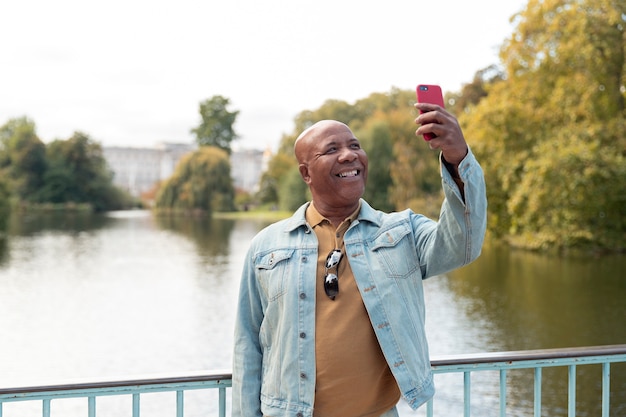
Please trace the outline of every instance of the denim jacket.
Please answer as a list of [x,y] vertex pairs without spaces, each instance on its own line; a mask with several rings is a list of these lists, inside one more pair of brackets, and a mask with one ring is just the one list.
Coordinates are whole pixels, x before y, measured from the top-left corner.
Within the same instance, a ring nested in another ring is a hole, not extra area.
[[[407,210],[395,213],[382,213],[361,200],[361,211],[344,235],[345,251],[381,348],[404,398],[414,410],[435,394],[425,331],[425,313],[422,280],[468,264],[479,257],[486,227],[486,207],[485,186],[482,170],[470,151],[458,168],[464,184],[464,200],[447,170],[441,169],[445,197],[438,222]],[[246,258],[242,275],[235,328],[233,366],[232,417],[312,417],[315,393],[315,295],[318,241],[315,234],[305,220],[306,203],[292,217],[269,226],[260,232],[252,241]]]

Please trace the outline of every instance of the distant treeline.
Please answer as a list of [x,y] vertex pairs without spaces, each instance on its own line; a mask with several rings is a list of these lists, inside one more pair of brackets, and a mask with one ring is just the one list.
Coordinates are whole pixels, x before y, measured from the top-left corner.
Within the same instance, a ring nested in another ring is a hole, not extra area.
[[[523,248],[560,250],[579,249],[609,252],[626,251],[626,127],[625,110],[626,88],[626,10],[610,0],[530,0],[525,10],[513,18],[514,31],[500,49],[501,64],[482,69],[460,91],[446,93],[446,108],[457,116],[467,140],[485,171],[489,204],[488,229],[490,236]],[[436,219],[442,198],[437,154],[420,138],[415,136],[415,91],[394,88],[385,93],[374,93],[353,103],[330,99],[316,110],[305,110],[295,117],[292,133],[283,136],[276,154],[272,157],[256,195],[242,197],[233,189],[227,157],[231,141],[238,138],[233,128],[238,112],[227,111],[229,100],[218,95],[200,104],[202,122],[195,132],[200,149],[180,164],[174,176],[162,185],[155,198],[157,208],[208,211],[235,209],[237,198],[248,206],[258,205],[293,210],[309,198],[292,151],[297,134],[320,119],[336,119],[348,124],[359,138],[371,161],[365,197],[373,206],[383,210],[398,210],[409,207]],[[88,203],[100,211],[127,204],[128,199],[113,187],[99,146],[83,134],[76,133],[72,138],[45,146],[36,136],[33,122],[27,119],[15,119],[0,128],[0,220],[6,211],[9,194],[21,201],[39,203]]]
[[112,174],[103,156],[101,145],[82,133],[77,132],[67,140],[55,140],[46,145],[37,135],[35,123],[26,117],[11,119],[0,128],[0,225],[4,225],[11,209],[49,208],[77,208],[101,211],[130,207],[133,203],[132,198],[126,193],[114,186],[112,182]]
[[[477,72],[475,78],[458,92],[446,94],[446,107],[458,116],[469,144],[485,170],[488,189],[490,235],[517,246],[534,249],[624,251],[626,247],[626,145],[625,101],[626,11],[607,0],[565,1],[530,1],[524,11],[514,18],[515,30],[501,47],[501,64]],[[384,210],[410,208],[436,217],[441,198],[436,156],[421,139],[415,137],[414,91],[394,89],[387,93],[375,93],[352,104],[330,99],[317,110],[301,112],[296,118],[293,134],[283,136],[279,152],[271,161],[263,180],[259,197],[267,203],[272,202],[291,210],[307,199],[306,190],[299,178],[292,148],[297,134],[317,120],[336,119],[347,123],[361,140],[370,157],[370,173],[365,197],[375,206]]]

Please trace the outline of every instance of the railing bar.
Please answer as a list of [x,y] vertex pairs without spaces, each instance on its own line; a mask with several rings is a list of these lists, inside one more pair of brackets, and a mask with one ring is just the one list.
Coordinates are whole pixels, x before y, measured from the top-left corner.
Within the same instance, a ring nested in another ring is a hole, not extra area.
[[140,417],[140,394],[136,393],[135,393],[133,394],[132,395],[132,416],[135,417]]
[[469,371],[465,371],[467,372],[464,372],[464,417],[470,417],[470,409],[471,409],[470,405],[471,383],[471,374]]
[[534,417],[541,417],[542,399],[542,368],[540,367],[535,368],[534,383]]
[[3,413],[3,402],[0,402],[0,417],[2,417]]
[[184,415],[184,391],[177,391],[176,394],[176,416],[179,417],[183,417]]
[[605,356],[622,355],[626,353],[626,344],[620,345],[613,345],[571,348],[565,348],[523,351],[495,352],[457,355],[444,355],[431,358],[431,364],[434,366],[458,364],[474,364],[500,362],[523,361],[533,361],[566,358],[580,358],[596,356]]
[[219,391],[219,417],[226,417],[226,389],[224,388],[220,388]]
[[609,417],[610,401],[610,363],[602,363],[602,417]]
[[506,417],[506,405],[507,401],[506,394],[506,377],[507,373],[506,369],[501,369],[500,372],[500,417]]
[[232,381],[232,373],[223,372],[214,374],[209,374],[204,371],[202,372],[191,372],[188,376],[176,374],[165,376],[161,376],[129,378],[121,378],[117,380],[110,380],[67,382],[63,382],[50,385],[13,387],[8,388],[4,387],[0,387],[0,395],[7,393],[13,394],[24,393],[46,393],[52,391],[58,391],[100,389],[109,389],[119,387],[124,388],[130,386],[147,386],[152,385],[161,386],[171,384],[191,384],[213,382],[217,384],[222,384],[222,381]]
[[88,399],[88,417],[96,417],[96,397],[94,396],[89,396]]
[[44,399],[43,401],[43,405],[42,416],[45,417],[50,417],[51,401],[50,399]]
[[570,365],[568,368],[568,374],[569,378],[568,383],[568,417],[576,417],[576,365]]

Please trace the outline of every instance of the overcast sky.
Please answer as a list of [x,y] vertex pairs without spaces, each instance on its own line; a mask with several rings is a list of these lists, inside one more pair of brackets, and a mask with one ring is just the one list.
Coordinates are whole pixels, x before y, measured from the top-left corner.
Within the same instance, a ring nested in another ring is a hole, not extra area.
[[292,132],[294,118],[300,111],[317,109],[326,99],[340,99],[351,103],[374,92],[387,92],[393,87],[412,90],[419,83],[437,83],[446,91],[454,91],[470,81],[477,70],[498,62],[498,48],[514,29],[508,19],[527,4],[520,0],[391,0],[387,1],[351,0],[280,1],[276,0],[111,0],[105,1],[71,0],[2,0],[0,7],[0,125],[15,117],[27,116],[36,123],[38,135],[44,142],[67,138],[79,130],[105,145],[152,146],[159,142],[194,142],[189,131],[200,123],[199,102],[218,94],[231,99],[231,110],[240,110],[235,129],[240,134],[239,147],[274,148],[283,134]]

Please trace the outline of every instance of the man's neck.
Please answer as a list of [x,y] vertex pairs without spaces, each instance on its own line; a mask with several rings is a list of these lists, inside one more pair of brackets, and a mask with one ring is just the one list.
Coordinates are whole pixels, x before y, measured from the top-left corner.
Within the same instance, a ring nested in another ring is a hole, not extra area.
[[324,217],[329,220],[335,229],[347,218],[351,216],[359,207],[361,201],[358,201],[354,204],[348,206],[336,207],[332,207],[313,201],[312,203],[317,211]]

